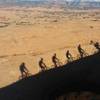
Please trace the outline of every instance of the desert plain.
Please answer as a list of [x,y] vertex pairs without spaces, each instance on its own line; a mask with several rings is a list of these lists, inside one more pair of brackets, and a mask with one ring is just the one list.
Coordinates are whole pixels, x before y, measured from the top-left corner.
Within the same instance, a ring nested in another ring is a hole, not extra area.
[[90,55],[97,51],[96,50],[90,43],[91,40],[100,42],[100,11],[99,9],[79,10],[63,9],[56,7],[49,8],[43,7],[8,7],[10,8],[4,7],[6,8],[0,8],[0,87],[3,87],[15,82],[19,80],[20,73],[19,68],[20,64],[25,61],[26,66],[30,72],[33,75],[40,72],[41,69],[39,68],[38,63],[41,57],[44,58],[44,61],[48,67],[48,69],[53,68],[53,64],[51,58],[52,57],[55,52],[62,63],[63,63],[67,60],[65,55],[67,50],[70,50],[71,53],[75,59],[77,59],[77,55],[79,55],[77,48],[78,45],[81,44],[83,49]]

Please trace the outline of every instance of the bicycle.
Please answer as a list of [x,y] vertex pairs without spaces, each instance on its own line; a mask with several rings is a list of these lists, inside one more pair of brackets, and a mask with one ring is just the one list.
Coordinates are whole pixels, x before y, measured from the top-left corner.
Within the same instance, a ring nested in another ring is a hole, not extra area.
[[63,63],[59,61],[57,63],[59,67],[63,65]]
[[89,56],[89,54],[85,52],[84,51],[82,55],[84,56],[82,58],[80,54],[77,55],[76,59],[79,59]]
[[19,76],[19,80],[26,78],[32,75],[32,74],[28,72],[27,74],[23,73],[25,74]]

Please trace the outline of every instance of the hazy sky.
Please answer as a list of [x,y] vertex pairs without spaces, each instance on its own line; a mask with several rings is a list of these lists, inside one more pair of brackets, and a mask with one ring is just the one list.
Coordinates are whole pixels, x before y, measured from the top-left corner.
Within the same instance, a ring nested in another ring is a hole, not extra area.
[[[64,0],[18,0],[18,1],[64,1]],[[65,1],[100,1],[100,0],[65,0]],[[4,0],[4,1],[11,1],[11,0]],[[0,1],[3,1],[3,0],[0,0]],[[13,2],[14,0],[12,0]],[[16,0],[15,1],[16,1]]]
[[[19,0],[19,1],[40,1],[40,0]],[[82,0],[82,1],[100,1],[100,0]],[[76,0],[65,0],[65,1],[76,1]],[[50,0],[50,1],[57,1],[57,0]],[[41,0],[41,1],[44,1],[44,0]],[[46,0],[49,1],[49,0]],[[58,0],[59,1],[59,0]],[[61,1],[61,0],[60,0]]]
[[[19,0],[19,1],[44,1],[44,0]],[[100,1],[100,0],[82,0],[82,1]],[[76,0],[65,0],[65,1],[76,1]],[[57,0],[47,0],[47,1],[57,1]],[[45,1],[46,1],[46,0]],[[59,1],[59,0],[58,0]],[[61,1],[61,0],[60,0]]]

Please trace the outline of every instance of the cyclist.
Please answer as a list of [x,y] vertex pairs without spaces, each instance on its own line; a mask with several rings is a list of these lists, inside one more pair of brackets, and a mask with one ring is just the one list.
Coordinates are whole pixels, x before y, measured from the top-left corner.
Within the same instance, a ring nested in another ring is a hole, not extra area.
[[45,70],[47,69],[46,63],[45,65],[44,60],[42,57],[39,62],[39,66],[43,72]]
[[69,62],[73,61],[73,58],[70,52],[69,51],[68,49],[66,53],[66,58],[68,59],[68,63]]
[[20,70],[22,78],[27,77],[28,72],[29,72],[27,68],[26,67],[25,63],[24,62],[20,65],[19,69],[20,67]]

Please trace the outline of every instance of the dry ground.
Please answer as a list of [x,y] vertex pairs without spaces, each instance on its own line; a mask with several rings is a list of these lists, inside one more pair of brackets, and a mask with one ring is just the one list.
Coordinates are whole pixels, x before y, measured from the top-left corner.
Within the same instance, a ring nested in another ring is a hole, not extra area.
[[39,70],[38,63],[40,56],[44,58],[45,62],[48,66],[49,69],[53,65],[51,59],[51,55],[52,57],[53,53],[57,53],[58,58],[64,63],[66,59],[65,55],[66,51],[68,48],[74,57],[78,56],[77,45],[82,43],[82,47],[86,50],[86,52],[90,54],[94,52],[95,48],[94,47],[89,45],[90,40],[99,41],[100,43],[100,11],[98,10],[90,10],[86,11],[74,10],[75,11],[68,10],[64,10],[56,8],[56,9],[53,8],[49,9],[45,8],[41,8],[37,7],[39,8],[10,8],[0,9],[0,87],[6,86],[7,85],[18,80],[19,75],[20,77],[19,65],[23,62],[25,62],[27,67],[32,74],[38,73],[40,69]]

